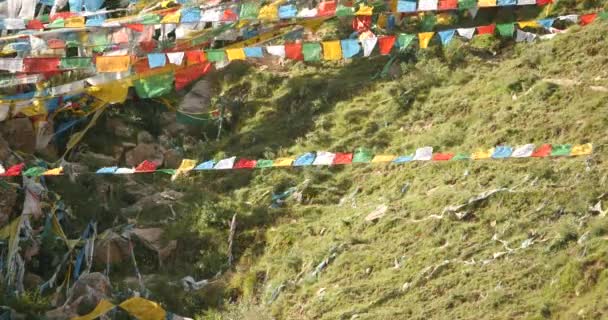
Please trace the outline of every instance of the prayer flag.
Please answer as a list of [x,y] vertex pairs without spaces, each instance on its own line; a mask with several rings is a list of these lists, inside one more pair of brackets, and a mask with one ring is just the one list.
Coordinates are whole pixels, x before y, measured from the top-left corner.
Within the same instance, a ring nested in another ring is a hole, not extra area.
[[365,38],[360,40],[363,48],[364,56],[366,57],[370,56],[378,40],[378,38],[374,36],[374,37]]
[[520,146],[515,149],[511,155],[512,158],[520,158],[529,157],[531,156],[533,152],[535,147],[534,144],[525,144],[527,145]]
[[542,26],[542,27],[546,29],[550,29],[552,26],[555,20],[556,19],[548,18],[546,19],[541,19],[537,20],[537,23]]
[[213,160],[209,160],[207,161],[202,163],[196,166],[193,170],[198,171],[207,170],[211,170],[213,169],[215,165],[215,161]]
[[235,163],[233,168],[236,169],[255,168],[256,166],[256,160],[241,158]]
[[4,175],[4,174],[6,171],[4,167],[3,168],[2,164],[0,164],[0,176]]
[[355,163],[368,163],[372,160],[373,156],[371,151],[369,149],[365,148],[357,148],[355,151],[352,162]]
[[170,63],[174,65],[181,66],[183,62],[183,57],[184,59],[185,53],[183,52],[169,52],[166,54],[169,62]]
[[398,36],[397,43],[397,45],[400,50],[402,50],[408,47],[415,37],[416,36],[412,34],[408,34],[402,33]]
[[335,153],[335,154],[332,165],[333,164],[334,165],[351,164],[353,159],[353,154],[351,153]]
[[283,45],[275,45],[271,46],[266,46],[266,48],[267,52],[271,55],[276,56],[283,58],[285,58],[285,46]]
[[542,145],[536,149],[534,151],[531,156],[532,157],[546,157],[550,155],[552,150],[552,148],[551,144],[544,144]]
[[530,21],[525,21],[517,22],[517,23],[519,26],[519,28],[523,29],[527,27],[534,28],[538,27],[539,25],[537,21],[538,20],[528,20]]
[[418,35],[419,39],[419,44],[420,48],[425,49],[427,48],[434,34],[434,32],[427,32],[423,33],[419,33]]
[[[207,59],[204,51],[200,50],[190,50],[192,51],[187,51],[183,53],[186,58],[187,65],[191,65],[203,63],[207,61]],[[217,50],[221,52],[222,57],[224,54],[223,50]],[[222,59],[221,61],[225,60],[226,59]]]
[[354,16],[355,14],[354,7],[350,6],[340,5],[340,3],[337,7],[335,14],[337,17],[341,17]]
[[332,164],[335,157],[335,154],[330,152],[323,151],[319,151],[318,153],[317,151],[316,157],[313,163],[313,165],[319,166],[324,165],[330,165]]
[[181,90],[194,81],[200,78],[212,70],[212,65],[209,61],[201,65],[195,65],[189,66],[185,68],[177,70],[175,73],[175,90]]
[[[222,14],[221,21],[237,21],[239,17],[234,11],[230,9],[225,9]],[[253,17],[247,19],[255,19],[257,16],[257,4],[256,6],[256,12],[255,12]]]
[[536,4],[536,0],[517,0],[517,5],[534,5]]
[[593,147],[591,143],[587,143],[587,144],[576,145],[572,147],[572,149],[570,155],[573,156],[590,155],[592,152]]
[[228,60],[228,61],[239,60],[245,60],[246,58],[245,52],[243,48],[234,48],[230,49],[226,49],[226,53]]
[[437,0],[419,0],[418,7],[418,11],[433,11],[437,10],[438,5]]
[[373,13],[373,7],[371,6],[367,6],[364,4],[360,4],[360,6],[355,15],[360,16],[371,16]]
[[280,167],[291,166],[295,159],[293,158],[279,158],[273,161],[273,166],[276,167]]
[[464,153],[459,153],[455,155],[451,160],[470,160],[471,158],[472,157],[468,154]]
[[113,81],[105,83],[98,84],[88,88],[88,93],[99,100],[109,104],[123,103],[127,98],[129,88],[131,85],[131,80],[130,79],[126,80],[121,80]]
[[497,31],[498,29],[498,33],[501,37],[512,38],[515,28],[513,23],[507,23],[503,24],[497,24],[496,26]]
[[336,10],[337,5],[336,1],[323,1],[318,4],[318,16],[327,16],[334,15]]
[[313,153],[307,153],[302,155],[301,155],[294,161],[293,166],[305,166],[312,165],[315,159],[316,155]]
[[128,71],[129,69],[131,57],[127,55],[125,56],[96,56],[96,67],[98,72],[119,72]]
[[243,20],[251,19],[255,19],[258,17],[258,13],[259,9],[258,4],[254,2],[246,2],[241,4],[240,15],[240,19]]
[[161,96],[170,93],[173,87],[174,76],[174,72],[167,72],[169,73],[159,74],[136,80],[134,84],[137,95],[141,98],[153,98]]
[[360,33],[370,30],[372,22],[372,17],[370,16],[357,16],[353,18],[352,23],[352,29]]
[[322,41],[324,58],[326,60],[340,60],[342,57],[341,46],[340,41],[324,41],[323,43]]
[[251,58],[262,58],[263,56],[263,52],[261,47],[245,47],[244,49],[246,57]]
[[88,68],[92,66],[92,59],[89,57],[63,57],[65,58],[61,58],[60,67],[63,70],[77,69]]
[[458,9],[463,10],[469,9],[473,9],[477,7],[477,0],[458,0]]
[[223,170],[232,169],[234,165],[236,158],[237,157],[229,157],[231,158],[226,158],[219,161],[217,163],[214,167],[215,170]]
[[23,176],[30,177],[37,177],[42,175],[46,170],[46,168],[45,168],[37,166],[29,168],[24,172],[22,174]]
[[455,154],[451,153],[435,153],[434,155],[433,153],[432,160],[435,161],[447,161],[453,158]]
[[354,39],[346,39],[340,41],[341,45],[342,54],[344,59],[348,59],[353,57],[359,53],[361,48],[358,41]]
[[552,145],[551,157],[552,156],[569,156],[571,152],[572,148],[572,145],[568,144],[559,144],[557,145]]
[[259,159],[261,160],[257,160],[256,167],[257,168],[265,168],[272,167],[273,165],[273,160],[263,159]]
[[291,4],[287,5],[284,5],[279,7],[279,9],[278,14],[280,19],[288,19],[293,18],[295,17],[297,13],[297,9],[295,5]]
[[62,167],[58,167],[58,168],[49,169],[42,174],[45,176],[58,176],[63,174],[63,169]]
[[104,299],[101,299],[98,305],[89,313],[85,315],[71,318],[71,320],[93,320],[98,318],[106,314],[107,313],[111,310],[115,308],[115,305],[114,305],[110,302]]
[[208,61],[213,62],[221,62],[219,63],[226,61],[227,57],[226,58],[226,53],[224,50],[218,49],[211,49],[213,50],[208,50],[205,52],[207,57]]
[[458,34],[463,37],[469,40],[471,40],[473,37],[475,30],[475,28],[459,28],[457,29],[456,29]]
[[135,173],[135,169],[131,168],[119,168],[113,173],[116,174],[131,174]]
[[486,7],[495,7],[496,5],[496,0],[478,0],[478,2],[477,6],[481,8]]
[[393,163],[397,163],[397,164],[401,163],[410,162],[414,160],[414,156],[410,155],[406,155],[404,156],[400,156],[396,157],[393,161]]
[[438,7],[439,10],[451,10],[458,9],[458,0],[439,0]]
[[123,309],[129,313],[129,314],[137,319],[142,320],[161,320],[166,319],[167,315],[166,311],[158,304],[154,302],[138,297],[133,297],[118,305]]
[[198,23],[201,19],[201,12],[199,8],[191,7],[189,8],[182,8],[180,23]]
[[489,24],[491,25],[482,26],[476,27],[478,35],[493,34],[495,30],[496,26],[495,24]]
[[447,30],[438,32],[439,35],[441,40],[443,46],[444,45],[445,46],[449,44],[453,38],[455,31],[454,29],[449,29],[451,30]]
[[394,155],[375,155],[371,161],[371,163],[380,163],[391,162],[397,157]]
[[382,36],[378,37],[378,43],[381,55],[389,55],[391,50],[395,43],[396,39],[397,38],[393,35],[389,36]]
[[285,44],[285,54],[286,58],[294,60],[303,60],[302,45],[301,43],[287,43],[289,44]]
[[157,166],[157,164],[153,162],[146,160],[143,161],[143,162],[138,165],[135,169],[135,172],[140,173],[144,173],[153,172],[156,170]]
[[279,16],[278,15],[278,6],[274,4],[269,4],[264,6],[260,9],[260,10],[258,14],[258,19],[260,20],[267,21],[271,21],[278,20]]
[[513,151],[511,147],[507,146],[497,146],[494,150],[494,151],[491,157],[495,159],[501,159],[510,157]]
[[497,0],[497,6],[512,6],[517,5],[517,0]]
[[115,167],[103,167],[97,170],[96,173],[97,174],[114,174],[118,167],[113,166]]
[[587,25],[593,22],[597,17],[597,13],[592,13],[588,14],[582,15],[579,17],[580,21],[580,25],[583,26]]
[[487,159],[491,158],[491,157],[494,152],[494,148],[490,148],[492,149],[482,150],[478,150],[472,153],[471,158],[473,160],[478,160]]
[[41,73],[57,71],[59,70],[60,58],[24,58],[23,61],[24,72],[29,73]]
[[553,2],[553,0],[537,0],[536,4],[539,6],[543,6],[549,4]]
[[418,148],[415,152],[413,159],[413,160],[418,161],[427,161],[432,159],[433,149],[432,147],[426,147]]
[[402,13],[407,13],[416,12],[416,9],[417,5],[416,1],[406,0],[398,0],[397,5],[397,12]]
[[71,17],[64,19],[64,27],[67,28],[81,28],[85,26],[85,18],[82,16],[74,16],[76,17]]
[[152,53],[147,55],[149,67],[152,68],[162,67],[166,65],[166,57],[164,53]]

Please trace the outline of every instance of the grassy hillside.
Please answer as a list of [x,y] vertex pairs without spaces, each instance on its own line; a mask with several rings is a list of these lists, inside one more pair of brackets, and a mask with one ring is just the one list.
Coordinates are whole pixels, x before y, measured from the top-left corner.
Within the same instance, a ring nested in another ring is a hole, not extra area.
[[[236,303],[225,303],[203,316],[210,319],[259,318],[301,319],[554,318],[598,318],[606,312],[608,220],[589,209],[605,197],[607,166],[604,155],[608,122],[606,75],[608,47],[604,22],[585,28],[576,27],[549,42],[515,45],[483,37],[467,44],[456,40],[446,49],[402,53],[385,78],[372,80],[388,58],[357,60],[338,66],[293,64],[289,73],[270,75],[245,66],[234,65],[223,73],[232,76],[221,80],[224,94],[246,96],[240,125],[228,139],[200,146],[199,158],[223,157],[223,153],[255,158],[291,155],[314,150],[351,151],[358,147],[369,147],[377,153],[409,154],[417,147],[429,145],[440,151],[470,151],[499,144],[548,143],[594,143],[596,149],[592,157],[382,165],[357,165],[330,168],[278,169],[201,174],[184,180],[184,188],[198,190],[190,199],[196,208],[182,222],[216,244],[215,250],[225,253],[225,231],[209,234],[218,221],[226,221],[235,211],[240,222],[237,237],[238,263],[233,273],[226,274],[217,286]],[[443,211],[446,207],[461,204],[484,191],[507,188],[456,213]],[[281,208],[269,208],[271,193],[280,193],[291,187],[298,189]],[[385,215],[375,222],[367,222],[364,217],[382,205],[388,206]],[[200,196],[200,190],[209,190],[210,195]],[[211,259],[205,252],[199,262]],[[318,267],[327,258],[326,266]]]

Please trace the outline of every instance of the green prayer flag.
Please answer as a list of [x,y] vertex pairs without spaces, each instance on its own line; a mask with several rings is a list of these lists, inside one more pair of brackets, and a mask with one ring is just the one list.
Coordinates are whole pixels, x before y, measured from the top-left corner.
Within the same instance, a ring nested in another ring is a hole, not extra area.
[[213,62],[222,62],[227,60],[225,51],[224,50],[216,49],[214,50],[208,50],[207,49],[206,54],[208,61]]
[[59,18],[57,19],[56,19],[51,23],[47,25],[47,28],[51,29],[52,28],[64,28],[65,24],[64,19]]
[[355,163],[370,163],[373,157],[372,151],[366,148],[357,148],[355,151],[352,162]]
[[462,153],[458,153],[458,154],[454,156],[451,160],[470,160],[470,154]]
[[415,37],[415,35],[402,33],[401,35],[400,33],[397,39],[397,42],[399,49],[404,49],[408,47],[411,43]]
[[477,0],[458,0],[458,8],[461,9],[472,9],[476,7],[477,5]]
[[261,159],[263,160],[258,160],[256,164],[256,168],[263,168],[272,167],[273,165],[273,160]]
[[40,176],[45,172],[48,170],[45,168],[36,166],[28,169],[24,172],[23,173],[24,176],[31,177],[36,177]]
[[355,14],[354,7],[349,7],[342,5],[338,5],[335,14],[337,17],[341,17],[354,16]]
[[257,3],[252,2],[242,3],[241,8],[240,15],[239,15],[241,20],[244,19],[257,19],[259,10],[259,7]]
[[110,45],[110,41],[109,41],[106,33],[101,32],[99,33],[90,34],[89,37],[89,41],[92,43],[94,52],[102,52]]
[[142,17],[142,21],[141,23],[145,25],[149,25],[160,24],[161,20],[161,16],[156,14],[147,14]]
[[321,46],[319,43],[313,42],[315,43],[304,43],[302,49],[304,60],[305,61],[319,61],[321,58]]
[[608,11],[601,11],[603,12],[599,12],[597,17],[602,20],[608,20]]
[[176,170],[174,169],[157,169],[156,172],[164,173],[170,175],[174,175],[176,174]]
[[497,24],[496,27],[500,36],[503,37],[509,37],[509,38],[513,37],[513,34],[515,30],[514,24],[512,23],[507,23],[503,24]]
[[40,22],[44,23],[48,23],[49,21],[49,14],[43,14],[43,15],[37,18]]
[[67,58],[62,58],[61,61],[60,68],[63,69],[76,69],[87,68],[91,66],[92,66],[92,59],[89,57],[69,57]]
[[573,145],[567,144],[562,144],[560,145],[552,145],[552,149],[551,156],[569,156],[571,152],[572,146]]
[[141,98],[152,98],[161,96],[167,94],[171,92],[173,88],[174,74],[173,72],[169,72],[163,74],[155,75],[137,80],[136,80],[134,84],[137,95]]

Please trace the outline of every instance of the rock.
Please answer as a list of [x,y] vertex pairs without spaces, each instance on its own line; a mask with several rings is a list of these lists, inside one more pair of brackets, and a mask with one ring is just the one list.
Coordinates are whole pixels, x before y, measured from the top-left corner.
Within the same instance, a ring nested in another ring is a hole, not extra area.
[[16,118],[18,119],[13,119],[0,124],[0,133],[6,140],[11,148],[26,153],[32,153],[35,151],[36,143],[36,134],[31,121],[27,118]]
[[110,265],[127,261],[130,257],[130,250],[128,240],[122,237],[118,234],[109,230],[108,233],[104,234],[102,240],[96,242],[93,259],[95,264],[104,265],[109,261]]
[[14,210],[15,206],[17,202],[18,194],[16,188],[5,189],[0,186],[0,227],[1,227],[7,224],[9,220],[11,214]]
[[365,220],[368,221],[373,221],[381,218],[387,212],[388,208],[388,206],[384,204],[381,205],[376,208],[376,209],[366,216]]
[[49,311],[45,313],[44,318],[44,319],[49,320],[67,320],[78,316],[74,309],[73,311],[70,306],[64,306]]
[[38,289],[41,284],[45,281],[39,276],[35,274],[28,272],[26,272],[24,276],[24,287],[29,290],[30,289]]
[[145,160],[153,162],[158,166],[162,165],[164,161],[163,151],[161,147],[157,144],[139,144],[133,149],[127,152],[125,156],[125,161],[127,166],[135,167],[136,166]]
[[142,198],[134,204],[126,208],[121,209],[121,213],[127,216],[134,216],[141,213],[146,214],[139,217],[150,217],[157,221],[168,216],[171,212],[169,206],[183,198],[183,194],[179,192],[171,190],[169,190],[159,193],[158,193]]
[[101,273],[97,272],[81,275],[74,285],[69,299],[66,304],[70,306],[70,310],[73,310],[80,315],[83,315],[88,313],[94,309],[102,299],[110,299],[112,292],[111,284],[108,278]]
[[149,132],[145,131],[139,131],[137,135],[137,144],[149,144],[154,143],[154,139],[152,135]]
[[95,167],[112,166],[116,165],[116,161],[117,162],[115,158],[111,156],[103,154],[91,152],[87,152],[83,154],[82,153],[81,157],[83,162],[90,166]]
[[211,98],[213,95],[213,90],[211,81],[207,80],[201,80],[196,83],[191,89],[184,97],[181,104],[177,107],[179,111],[193,114],[202,113],[208,110],[211,102]]
[[133,232],[136,237],[148,248],[158,253],[159,262],[161,262],[173,253],[177,247],[177,240],[163,241],[164,230],[160,228],[147,228],[145,229],[134,229]]
[[111,118],[106,121],[106,127],[109,131],[114,133],[117,137],[128,139],[132,138],[135,134],[135,133],[134,129],[127,125],[123,120],[116,118]]
[[164,166],[167,168],[178,168],[181,163],[183,159],[183,157],[181,153],[176,150],[172,149],[167,151],[164,154]]
[[7,141],[0,135],[0,160],[1,158],[3,162],[4,161],[9,158],[9,157],[11,154],[9,145]]

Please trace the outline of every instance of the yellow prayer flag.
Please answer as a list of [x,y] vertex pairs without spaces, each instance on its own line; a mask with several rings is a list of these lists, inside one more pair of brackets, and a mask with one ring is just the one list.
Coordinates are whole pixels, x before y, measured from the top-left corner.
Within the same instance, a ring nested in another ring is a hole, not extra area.
[[519,27],[522,29],[528,27],[533,27],[531,28],[539,27],[539,25],[536,20],[528,20],[530,21],[526,21],[518,22]]
[[473,160],[487,159],[491,157],[494,151],[494,148],[490,148],[492,149],[484,150],[479,150],[472,153],[471,158]]
[[593,147],[591,143],[587,143],[587,144],[574,145],[572,148],[570,155],[572,156],[589,155],[593,152],[592,151]]
[[19,112],[28,117],[34,117],[34,116],[46,114],[46,109],[43,104],[40,100],[33,100],[32,105],[19,110]]
[[232,49],[226,49],[226,54],[229,61],[238,60],[245,60],[246,58],[246,56],[243,48],[234,48]]
[[175,1],[176,0],[164,0],[166,1],[161,1],[161,8],[167,8],[172,5],[177,4]]
[[181,12],[179,11],[175,11],[177,12],[170,13],[165,16],[164,17],[161,21],[161,24],[177,24],[180,22]]
[[63,169],[62,167],[58,167],[58,168],[51,169],[44,172],[42,175],[47,176],[55,176],[63,174]]
[[419,40],[419,44],[420,48],[424,49],[428,47],[428,45],[434,34],[434,32],[426,32],[424,33],[420,33],[418,34]]
[[128,71],[130,65],[131,57],[127,55],[128,56],[96,56],[96,67],[98,72],[119,72]]
[[258,19],[261,20],[271,21],[272,20],[278,20],[278,6],[274,5],[275,4],[271,4],[269,5],[263,6],[260,10],[258,14]]
[[183,159],[178,169],[176,170],[179,171],[184,172],[192,170],[197,164],[197,161],[195,160],[187,159]]
[[127,98],[129,88],[131,85],[131,79],[125,79],[127,80],[122,80],[110,82],[105,84],[101,84],[88,88],[88,93],[92,96],[100,100],[110,104],[123,103]]
[[478,7],[493,7],[497,6],[496,0],[478,0]]
[[156,303],[139,297],[133,297],[123,302],[119,306],[126,311],[139,320],[165,320],[166,314],[165,310]]
[[104,299],[103,298],[95,308],[94,310],[87,314],[82,316],[72,318],[71,320],[93,320],[105,314],[111,310],[116,307],[112,303]]
[[362,16],[371,16],[373,12],[373,7],[371,6],[367,6],[363,4],[361,4],[358,10],[355,14],[355,15]]
[[75,16],[73,17],[65,18],[64,23],[64,27],[67,28],[81,28],[85,26],[85,17],[81,16]]
[[291,166],[294,160],[296,159],[292,158],[279,158],[273,161],[273,167],[280,167]]
[[383,28],[385,28],[387,24],[387,15],[383,13],[381,13],[378,17],[377,23],[378,27]]
[[340,41],[324,41],[326,42],[322,42],[324,57],[325,60],[340,60],[342,57],[341,46]]
[[396,157],[395,155],[375,155],[371,162],[372,163],[380,163],[389,162],[393,161]]

